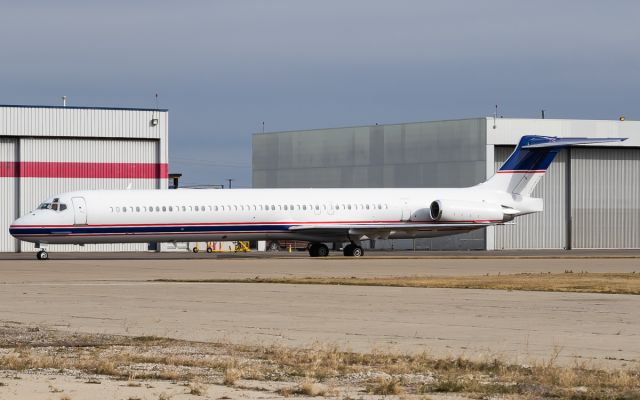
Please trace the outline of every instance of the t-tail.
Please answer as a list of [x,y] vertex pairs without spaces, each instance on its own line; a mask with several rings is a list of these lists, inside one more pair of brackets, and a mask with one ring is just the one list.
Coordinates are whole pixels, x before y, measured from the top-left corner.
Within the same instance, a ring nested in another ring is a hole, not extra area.
[[566,138],[528,135],[522,137],[515,150],[498,170],[495,175],[485,182],[479,185],[484,189],[503,191],[525,197],[529,196],[548,168],[555,157],[561,149],[574,145],[614,142],[621,142],[627,138]]

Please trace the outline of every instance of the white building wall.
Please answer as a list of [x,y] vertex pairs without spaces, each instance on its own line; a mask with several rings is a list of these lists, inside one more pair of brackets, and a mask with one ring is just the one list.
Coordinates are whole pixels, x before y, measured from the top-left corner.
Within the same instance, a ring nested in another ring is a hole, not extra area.
[[[58,193],[84,189],[124,189],[130,185],[134,189],[167,189],[168,131],[168,118],[166,110],[149,110],[55,107],[0,106],[0,199],[3,203],[0,219],[2,230],[0,234],[0,251],[32,251],[32,243],[18,243],[8,234],[8,227],[15,218],[33,209],[42,201]],[[146,250],[147,244],[105,244],[80,247],[65,245],[49,246],[50,251],[123,251]],[[12,171],[2,172],[3,167]],[[157,124],[151,122],[157,118]]]
[[[74,137],[99,137],[122,138],[155,139],[166,140],[168,132],[168,113],[164,110],[148,110],[124,109],[59,107],[22,106],[0,106],[0,135],[21,136]],[[158,119],[158,125],[152,125],[151,119]]]

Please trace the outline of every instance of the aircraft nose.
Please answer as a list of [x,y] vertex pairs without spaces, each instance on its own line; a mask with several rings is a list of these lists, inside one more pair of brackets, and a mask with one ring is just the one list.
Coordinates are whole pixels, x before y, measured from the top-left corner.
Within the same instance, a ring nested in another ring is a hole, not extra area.
[[9,232],[12,236],[17,237],[18,234],[19,236],[20,229],[24,224],[24,219],[25,218],[21,217],[13,221],[9,228]]
[[14,237],[18,238],[25,233],[25,229],[31,224],[33,224],[32,215],[25,215],[20,217],[13,221],[9,228],[9,233]]

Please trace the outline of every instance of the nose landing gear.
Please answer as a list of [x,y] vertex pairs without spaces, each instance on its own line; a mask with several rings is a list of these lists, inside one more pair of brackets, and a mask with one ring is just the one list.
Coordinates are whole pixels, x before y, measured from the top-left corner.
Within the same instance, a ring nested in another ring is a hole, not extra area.
[[48,253],[46,250],[43,249],[39,251],[38,252],[36,256],[38,260],[46,260],[49,258]]

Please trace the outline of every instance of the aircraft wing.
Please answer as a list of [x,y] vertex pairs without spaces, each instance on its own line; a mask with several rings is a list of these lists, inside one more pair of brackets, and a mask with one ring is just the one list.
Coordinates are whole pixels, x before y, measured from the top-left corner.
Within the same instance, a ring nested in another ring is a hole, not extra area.
[[488,223],[481,222],[477,223],[402,223],[380,224],[329,224],[307,225],[293,225],[288,230],[297,232],[306,233],[322,236],[338,235],[342,234],[352,236],[366,236],[373,239],[385,239],[392,233],[396,233],[400,232],[410,234],[416,234],[422,232],[452,232],[459,231],[464,232],[488,226],[496,225],[496,223]]

